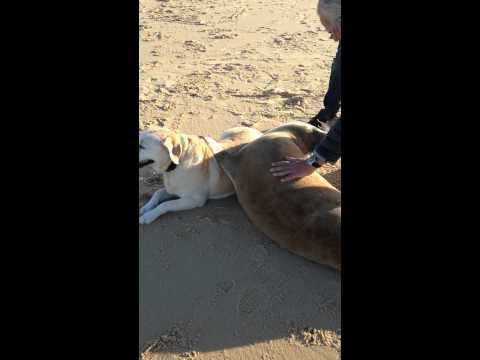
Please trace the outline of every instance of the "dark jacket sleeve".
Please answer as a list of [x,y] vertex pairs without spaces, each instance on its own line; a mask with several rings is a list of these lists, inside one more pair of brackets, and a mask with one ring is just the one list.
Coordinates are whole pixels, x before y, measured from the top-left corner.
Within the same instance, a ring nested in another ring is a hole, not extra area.
[[334,163],[341,157],[341,119],[338,119],[334,126],[330,129],[328,133],[320,143],[315,147],[314,151],[321,156],[327,160],[327,162]]

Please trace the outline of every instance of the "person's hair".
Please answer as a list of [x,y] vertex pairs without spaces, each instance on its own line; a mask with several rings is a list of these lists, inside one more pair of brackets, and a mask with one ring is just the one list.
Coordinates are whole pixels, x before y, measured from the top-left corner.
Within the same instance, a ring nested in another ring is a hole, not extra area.
[[335,23],[341,24],[341,0],[318,0],[317,11],[318,15],[322,14],[322,16],[326,17],[330,22]]

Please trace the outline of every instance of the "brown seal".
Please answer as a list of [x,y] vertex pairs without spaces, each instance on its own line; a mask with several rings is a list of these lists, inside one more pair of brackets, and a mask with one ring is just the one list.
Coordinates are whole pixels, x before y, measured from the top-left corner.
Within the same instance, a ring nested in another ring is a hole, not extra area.
[[326,134],[307,123],[295,122],[272,129],[259,138],[243,146],[234,147],[217,153],[215,157],[232,181],[240,204],[253,224],[279,245],[298,255],[320,264],[329,266],[341,270],[341,193],[316,172],[303,178],[290,182],[281,182],[270,173],[271,164],[288,156],[305,157]]

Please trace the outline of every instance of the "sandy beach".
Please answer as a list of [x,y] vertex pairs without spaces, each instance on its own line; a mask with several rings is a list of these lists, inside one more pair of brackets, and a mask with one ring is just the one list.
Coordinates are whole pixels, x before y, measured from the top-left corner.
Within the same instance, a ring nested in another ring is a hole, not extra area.
[[[140,359],[166,359],[339,359],[341,342],[340,273],[310,262],[279,248],[251,224],[234,197],[209,201],[204,208],[164,215],[150,225],[139,226],[140,298],[139,347]],[[263,131],[293,120],[307,121],[321,109],[323,97],[327,89],[331,65],[337,46],[322,26],[316,14],[316,0],[241,0],[233,2],[220,0],[140,0],[140,57],[139,130],[161,125],[186,134],[208,135],[216,139],[226,129],[239,125],[252,127]],[[147,170],[140,171],[139,203],[140,207],[162,183]],[[340,164],[323,166],[319,171],[340,190]]]

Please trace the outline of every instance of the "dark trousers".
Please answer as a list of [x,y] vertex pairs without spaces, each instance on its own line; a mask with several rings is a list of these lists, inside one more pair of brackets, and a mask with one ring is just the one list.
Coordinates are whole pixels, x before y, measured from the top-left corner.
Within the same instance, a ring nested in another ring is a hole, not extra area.
[[335,163],[341,156],[341,118],[339,118],[320,143],[315,147],[315,151],[330,163]]
[[325,96],[324,101],[324,112],[334,117],[340,108],[341,98],[341,43],[338,44],[337,52],[332,64],[330,77],[328,90]]

